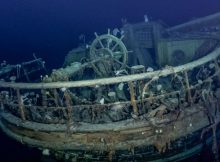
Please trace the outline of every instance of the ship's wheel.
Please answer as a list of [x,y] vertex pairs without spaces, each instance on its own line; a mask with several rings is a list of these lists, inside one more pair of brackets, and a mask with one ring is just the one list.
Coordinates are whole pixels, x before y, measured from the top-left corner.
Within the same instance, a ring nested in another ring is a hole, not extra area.
[[119,69],[123,69],[127,64],[128,58],[128,52],[126,47],[122,41],[122,40],[124,36],[122,36],[119,38],[111,34],[109,29],[108,32],[109,33],[98,36],[96,32],[95,34],[96,38],[92,43],[90,47],[90,58],[93,60],[101,58],[112,58],[116,61],[120,63],[121,65]]

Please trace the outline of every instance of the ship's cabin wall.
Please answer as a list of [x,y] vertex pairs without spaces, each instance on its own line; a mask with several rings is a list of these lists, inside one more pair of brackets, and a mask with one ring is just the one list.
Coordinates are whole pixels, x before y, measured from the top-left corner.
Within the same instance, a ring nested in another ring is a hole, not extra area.
[[[216,39],[209,39],[212,37],[203,37],[198,32],[195,36],[195,30],[192,34],[192,32],[189,24],[187,28],[188,32],[182,33],[178,31],[170,31],[164,27],[161,23],[155,22],[144,22],[146,23],[132,24],[126,24],[122,29],[125,33],[125,37],[124,42],[127,48],[132,51],[129,55],[129,64],[130,66],[142,64],[146,67],[154,67],[159,68],[163,67],[167,65],[172,66],[180,65],[191,61],[199,58],[199,52],[203,54],[200,56],[203,56],[209,52],[208,48],[212,49],[217,46]],[[202,33],[205,34],[204,30]],[[209,33],[211,32],[209,29]]]
[[155,45],[156,47],[157,42],[160,38],[164,29],[162,25],[158,23],[154,22],[142,22],[144,23],[134,24],[127,24],[123,26],[122,30],[124,31],[125,35],[123,41],[128,49],[129,50],[133,52],[129,53],[129,57],[128,64],[131,66],[140,64],[146,66],[154,66],[155,64],[155,56],[156,50]]
[[167,65],[171,66],[175,66],[186,63],[192,60],[197,50],[204,42],[204,40],[203,39],[181,40],[168,40],[164,39],[157,42],[157,57],[156,55],[157,60],[157,64],[162,67]]

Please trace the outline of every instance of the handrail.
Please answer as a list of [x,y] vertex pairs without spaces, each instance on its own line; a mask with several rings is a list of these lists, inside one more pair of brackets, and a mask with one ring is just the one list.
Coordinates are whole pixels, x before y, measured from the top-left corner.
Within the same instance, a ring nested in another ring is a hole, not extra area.
[[217,48],[217,49],[213,51],[209,54],[195,61],[182,65],[176,67],[166,68],[152,72],[147,72],[139,74],[128,75],[119,77],[106,78],[91,80],[71,81],[65,82],[61,82],[41,83],[20,83],[4,82],[0,82],[0,87],[3,88],[25,89],[45,89],[62,88],[83,87],[89,86],[104,85],[116,84],[117,83],[134,81],[152,78],[155,77],[165,76],[183,71],[187,71],[211,61],[217,58],[220,54],[220,47]]
[[214,13],[214,14],[199,18],[198,18],[194,20],[192,20],[188,22],[178,25],[172,27],[166,30],[169,31],[173,31],[177,30],[181,29],[180,30],[185,28],[186,27],[192,26],[195,25],[202,26],[203,23],[206,23],[214,20],[218,20],[220,17],[220,12],[216,12],[218,13]]

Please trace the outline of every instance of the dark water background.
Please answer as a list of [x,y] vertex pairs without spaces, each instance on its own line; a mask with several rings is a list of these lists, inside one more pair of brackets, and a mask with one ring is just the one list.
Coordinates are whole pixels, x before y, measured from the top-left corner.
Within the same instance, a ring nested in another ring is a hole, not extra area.
[[95,31],[99,33],[106,33],[108,28],[121,27],[121,18],[126,18],[130,23],[144,21],[144,15],[147,14],[150,19],[155,20],[161,19],[167,24],[171,26],[177,24],[187,21],[193,18],[205,16],[220,11],[220,0],[0,0],[0,60],[6,60],[12,63],[17,63],[21,61],[32,59],[32,53],[36,53],[40,57],[46,60],[48,68],[59,67],[62,63],[67,52],[78,45],[78,38],[80,34],[85,34],[87,40],[95,38],[93,34]]
[[[38,57],[42,57],[46,62],[47,67],[50,69],[60,67],[67,52],[78,45],[79,35],[84,33],[87,41],[94,38],[93,34],[95,31],[99,33],[106,33],[108,28],[121,27],[121,18],[126,18],[128,22],[134,23],[139,22],[144,20],[144,15],[147,14],[151,21],[160,19],[170,26],[176,25],[197,17],[200,17],[215,13],[220,11],[220,0],[0,0],[0,62],[6,60],[10,63],[14,64],[32,59],[32,54],[35,53]],[[40,152],[28,148],[11,140],[0,132],[0,162],[22,162],[41,161]]]

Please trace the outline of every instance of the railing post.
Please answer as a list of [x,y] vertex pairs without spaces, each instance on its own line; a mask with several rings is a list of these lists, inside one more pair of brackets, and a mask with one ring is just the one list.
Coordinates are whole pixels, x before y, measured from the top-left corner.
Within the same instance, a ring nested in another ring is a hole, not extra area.
[[67,117],[68,117],[67,121],[68,119],[67,124],[67,133],[70,133],[70,129],[73,122],[72,115],[72,109],[71,104],[72,106],[72,101],[70,96],[67,91],[67,89],[64,93],[66,106],[67,106]]
[[133,82],[128,82],[130,92],[131,102],[133,109],[134,114],[137,115],[138,115],[138,109],[137,104],[135,98],[135,93],[134,86]]
[[186,88],[188,96],[188,101],[190,104],[191,106],[192,102],[192,97],[190,87],[188,76],[188,75],[187,71],[184,71],[185,79],[186,84]]
[[16,89],[18,102],[19,109],[20,111],[21,118],[24,122],[26,120],[24,110],[24,105],[23,100],[20,94],[20,90],[18,89]]
[[59,107],[59,101],[58,96],[59,98],[58,93],[56,89],[53,89],[54,99],[54,100],[56,107]]
[[46,90],[42,89],[41,91],[42,97],[42,105],[43,107],[47,107],[47,97]]

